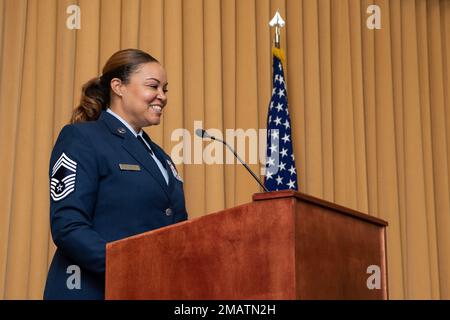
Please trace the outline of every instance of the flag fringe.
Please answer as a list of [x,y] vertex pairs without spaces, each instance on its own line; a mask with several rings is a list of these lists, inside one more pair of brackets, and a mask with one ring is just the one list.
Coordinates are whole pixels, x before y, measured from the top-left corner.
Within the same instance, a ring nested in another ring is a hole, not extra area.
[[279,48],[273,47],[272,48],[272,54],[277,57],[277,58],[281,60],[284,72],[286,72],[287,71],[285,67],[285,55],[283,50]]
[[285,56],[283,50],[275,47],[273,47],[272,50],[273,55],[274,55],[280,59],[284,64],[285,61]]

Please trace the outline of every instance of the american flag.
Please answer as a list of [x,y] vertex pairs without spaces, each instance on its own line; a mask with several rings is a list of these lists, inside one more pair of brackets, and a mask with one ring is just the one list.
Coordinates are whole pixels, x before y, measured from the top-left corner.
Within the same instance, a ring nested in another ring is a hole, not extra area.
[[267,144],[265,174],[265,179],[264,184],[269,191],[283,190],[288,189],[298,190],[297,179],[297,175],[293,151],[291,127],[291,123],[288,109],[288,105],[286,85],[283,68],[284,54],[282,50],[277,48],[273,48],[273,90],[268,113],[267,132]]

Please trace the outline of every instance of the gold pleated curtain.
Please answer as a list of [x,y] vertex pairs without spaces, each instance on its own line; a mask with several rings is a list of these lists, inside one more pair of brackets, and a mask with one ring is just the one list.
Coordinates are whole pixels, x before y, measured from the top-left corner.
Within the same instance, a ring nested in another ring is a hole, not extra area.
[[[138,47],[157,57],[167,69],[169,82],[169,101],[162,124],[149,130],[150,135],[169,152],[180,141],[173,141],[172,134],[176,129],[185,128],[194,136],[194,121],[202,121],[204,129],[264,129],[271,92],[271,43],[273,36],[268,23],[278,7],[287,24],[282,31],[282,47],[286,53],[286,73],[293,137],[300,191],[382,218],[389,222],[387,235],[389,295],[393,299],[450,299],[450,196],[449,192],[450,142],[450,0],[318,0],[0,0],[0,299],[40,299],[54,248],[49,232],[49,157],[54,141],[79,100],[81,85],[99,73],[107,58],[121,48]],[[241,165],[179,164],[178,168],[185,181],[187,207],[191,218],[251,201],[251,195],[261,190]],[[67,29],[67,6],[77,4],[81,11],[81,29]],[[369,29],[365,24],[371,14],[366,9],[373,4],[380,6],[381,29]],[[261,166],[254,164],[251,169],[258,172]]]

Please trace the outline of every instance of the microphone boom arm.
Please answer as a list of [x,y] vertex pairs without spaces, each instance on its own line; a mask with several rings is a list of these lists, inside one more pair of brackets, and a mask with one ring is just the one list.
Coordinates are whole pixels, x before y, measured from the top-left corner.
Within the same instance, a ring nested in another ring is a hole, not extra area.
[[262,184],[260,180],[256,175],[248,166],[233,149],[228,143],[220,139],[208,135],[208,137],[212,139],[220,142],[224,144],[235,156],[247,170],[254,178],[264,190],[265,192],[269,192],[269,190]]

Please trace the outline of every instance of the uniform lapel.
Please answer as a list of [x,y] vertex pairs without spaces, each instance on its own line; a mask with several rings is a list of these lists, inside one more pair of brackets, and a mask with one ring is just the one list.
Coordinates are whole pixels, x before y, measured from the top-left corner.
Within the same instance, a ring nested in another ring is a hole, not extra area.
[[166,195],[170,198],[169,188],[159,168],[153,159],[148,152],[137,138],[127,129],[123,125],[120,121],[113,116],[103,111],[99,119],[104,121],[107,125],[113,134],[122,138],[123,138],[122,147],[145,168],[154,178],[160,185],[163,190],[165,191]]
[[134,135],[130,134],[126,136],[122,145],[135,159],[143,165],[145,169],[150,172],[167,194],[169,197],[168,191],[168,187],[166,182],[159,168],[156,163],[145,149],[143,145],[137,139]]

